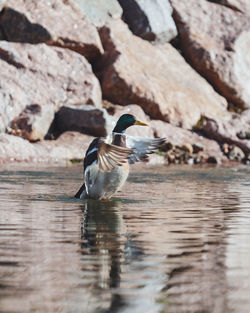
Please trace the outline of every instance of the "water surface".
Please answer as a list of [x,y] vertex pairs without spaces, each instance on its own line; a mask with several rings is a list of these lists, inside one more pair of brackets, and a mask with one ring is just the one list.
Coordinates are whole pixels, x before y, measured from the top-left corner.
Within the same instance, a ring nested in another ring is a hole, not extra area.
[[163,167],[142,167],[132,172],[126,186],[110,202],[77,200],[72,197],[81,183],[82,170],[80,166],[50,168],[8,167],[0,169],[0,313],[38,312],[93,313],[111,312],[132,313],[193,312],[250,313],[250,168],[241,166],[235,168]]

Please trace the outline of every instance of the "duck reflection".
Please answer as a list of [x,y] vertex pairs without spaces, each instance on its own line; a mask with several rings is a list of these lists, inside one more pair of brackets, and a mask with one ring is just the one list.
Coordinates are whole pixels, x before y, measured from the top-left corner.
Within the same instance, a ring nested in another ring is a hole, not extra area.
[[[92,296],[93,301],[92,305],[96,308],[89,308],[92,313],[94,309],[103,312],[115,312],[125,305],[125,302],[121,295],[113,290],[119,289],[121,278],[121,265],[124,259],[124,254],[126,243],[126,228],[119,206],[121,202],[120,200],[113,200],[106,202],[102,201],[88,200],[85,204],[83,210],[82,237],[82,255],[88,266],[89,271],[95,276],[91,284]],[[83,271],[86,272],[86,265],[83,266]]]

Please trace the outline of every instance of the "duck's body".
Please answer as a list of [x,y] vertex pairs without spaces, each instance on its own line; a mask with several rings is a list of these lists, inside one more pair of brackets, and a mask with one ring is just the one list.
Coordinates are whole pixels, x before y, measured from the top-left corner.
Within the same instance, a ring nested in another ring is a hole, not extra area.
[[[137,120],[131,115],[125,113],[118,121],[111,135],[110,135],[104,139],[98,138],[94,139],[87,150],[84,161],[84,170],[85,182],[74,197],[84,199],[108,199],[119,190],[121,189],[127,179],[129,172],[129,164],[146,158],[148,153],[152,153],[153,150],[155,150],[163,143],[164,139],[153,139],[135,138],[125,134],[125,129],[133,125],[148,125]],[[127,118],[128,123],[125,123]]]
[[129,172],[129,165],[127,164],[120,166],[109,172],[105,172],[99,171],[98,165],[96,163],[91,170],[90,172],[95,173],[96,173],[96,178],[94,182],[92,184],[86,181],[85,182],[85,186],[88,186],[88,190],[85,194],[84,198],[97,199],[108,199],[113,196],[116,192],[120,190],[124,184],[128,176]]

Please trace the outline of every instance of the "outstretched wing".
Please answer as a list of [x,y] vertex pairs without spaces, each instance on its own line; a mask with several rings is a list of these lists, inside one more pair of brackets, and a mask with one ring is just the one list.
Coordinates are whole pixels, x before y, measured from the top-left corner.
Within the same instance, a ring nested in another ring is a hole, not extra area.
[[145,160],[148,156],[148,154],[152,154],[155,150],[159,149],[161,145],[165,142],[165,138],[156,138],[152,139],[147,138],[135,137],[126,135],[126,146],[131,149],[132,149],[132,153],[130,153],[128,157],[130,165],[141,160]]
[[98,149],[97,154],[99,169],[102,171],[109,171],[113,170],[116,166],[120,166],[127,161],[129,156],[132,152],[132,149],[122,147],[110,144],[105,143],[103,140],[100,140]]
[[117,166],[120,166],[127,161],[129,154],[133,151],[130,149],[106,143],[103,138],[95,138],[91,143],[86,153],[84,160],[84,172],[91,167],[97,164],[100,170],[105,171],[109,171],[113,169]]

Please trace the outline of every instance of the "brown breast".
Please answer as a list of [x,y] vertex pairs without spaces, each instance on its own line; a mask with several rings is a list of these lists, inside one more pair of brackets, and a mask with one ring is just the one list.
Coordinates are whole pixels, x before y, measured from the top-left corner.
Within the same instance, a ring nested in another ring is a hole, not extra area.
[[123,147],[126,147],[126,136],[122,134],[116,134],[113,138],[112,144]]

